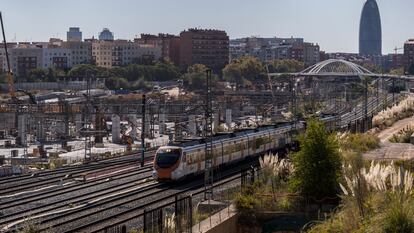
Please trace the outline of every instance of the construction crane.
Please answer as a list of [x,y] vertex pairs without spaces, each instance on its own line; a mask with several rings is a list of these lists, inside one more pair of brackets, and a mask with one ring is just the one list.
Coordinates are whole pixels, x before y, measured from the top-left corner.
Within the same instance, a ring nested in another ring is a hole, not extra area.
[[10,95],[13,100],[16,98],[14,87],[14,84],[12,71],[10,66],[10,62],[7,48],[7,44],[4,27],[2,15],[2,12],[0,12],[0,18],[2,31],[4,48],[5,49],[5,53],[7,64],[7,76],[8,90]]
[[399,54],[398,53],[399,50],[403,50],[405,48],[400,48],[396,47],[394,48],[395,54]]

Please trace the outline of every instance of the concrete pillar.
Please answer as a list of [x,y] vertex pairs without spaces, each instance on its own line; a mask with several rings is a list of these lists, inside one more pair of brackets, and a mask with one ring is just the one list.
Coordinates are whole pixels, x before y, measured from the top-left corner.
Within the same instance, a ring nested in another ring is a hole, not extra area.
[[160,135],[165,133],[166,129],[165,118],[165,114],[161,113],[160,115],[159,113],[159,133]]
[[231,129],[232,117],[232,109],[226,109],[226,115],[225,119],[226,121],[226,125],[227,125],[229,130]]
[[41,118],[37,123],[37,127],[36,136],[38,141],[45,141],[46,139],[45,129],[43,120]]
[[213,127],[212,125],[213,132],[217,132],[216,131],[219,127],[219,121],[220,123],[219,115],[218,113],[214,113],[213,116]]
[[82,125],[82,115],[80,114],[76,114],[75,119],[75,132],[77,136],[80,136],[81,131],[83,123]]
[[23,115],[18,115],[18,128],[17,126],[18,132],[18,136],[20,139],[21,140],[17,143],[20,145],[26,145],[27,142],[26,133],[27,115],[25,114]]
[[188,133],[193,136],[196,136],[197,132],[196,123],[196,116],[194,115],[190,115],[189,118]]
[[175,122],[174,126],[175,138],[173,138],[177,141],[182,140],[182,132],[180,124],[177,122]]
[[145,119],[145,134],[148,138],[150,135],[151,130],[151,126],[150,124],[151,120],[150,117],[152,117],[148,114],[146,114]]
[[129,118],[129,120],[131,128],[130,136],[134,139],[138,138],[137,137],[137,129],[138,123],[135,115],[130,115]]
[[115,143],[119,143],[121,139],[120,138],[120,119],[119,115],[114,115],[116,114],[112,115],[112,142]]
[[66,131],[66,122],[57,122],[56,125],[57,131],[61,134],[67,136]]

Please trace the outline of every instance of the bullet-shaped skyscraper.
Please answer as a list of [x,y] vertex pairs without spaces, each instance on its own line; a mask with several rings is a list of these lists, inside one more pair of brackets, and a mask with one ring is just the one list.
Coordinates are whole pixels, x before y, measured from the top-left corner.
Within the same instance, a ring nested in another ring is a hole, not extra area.
[[364,6],[362,11],[360,23],[359,42],[359,51],[360,55],[382,55],[382,37],[381,22],[379,10],[376,0],[367,0]]

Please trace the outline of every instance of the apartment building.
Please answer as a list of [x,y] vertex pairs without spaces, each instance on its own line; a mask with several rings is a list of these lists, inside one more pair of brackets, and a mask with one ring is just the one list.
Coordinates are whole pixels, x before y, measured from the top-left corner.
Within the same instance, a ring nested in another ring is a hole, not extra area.
[[72,67],[73,63],[72,62],[72,52],[70,49],[57,47],[59,48],[53,47],[49,47],[51,48],[44,48],[42,49],[43,55],[42,60],[43,58],[42,68],[49,69],[47,68],[51,68],[66,69]]
[[69,42],[64,42],[62,43],[62,47],[71,51],[71,60],[72,66],[78,65],[81,64],[91,64],[92,62],[92,42],[86,42],[88,41],[83,42],[79,41],[67,41]]
[[149,60],[157,60],[161,58],[162,54],[161,47],[153,45],[146,45],[133,42],[125,40],[117,40],[113,41],[96,41],[92,42],[92,60],[97,66],[104,67],[108,68],[116,66],[125,66],[136,62],[140,59]]
[[184,31],[180,33],[180,69],[185,70],[191,65],[196,64],[203,64],[212,69],[216,73],[220,73],[221,71],[229,61],[229,37],[225,31],[200,29],[195,28]]
[[414,39],[409,39],[409,40],[405,42],[404,47],[404,58],[405,70],[407,71],[412,67],[414,66]]
[[158,35],[145,34],[141,34],[140,38],[135,38],[134,41],[135,42],[139,44],[148,45],[152,45],[158,47],[160,47],[162,52],[161,53],[162,58],[167,59],[168,59],[178,66],[179,64],[180,41],[180,37],[175,35],[159,33]]

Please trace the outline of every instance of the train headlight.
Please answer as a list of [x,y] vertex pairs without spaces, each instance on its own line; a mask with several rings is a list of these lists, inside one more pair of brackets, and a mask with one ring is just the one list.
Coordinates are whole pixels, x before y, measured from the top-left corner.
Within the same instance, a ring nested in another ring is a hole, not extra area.
[[156,170],[154,170],[153,169],[152,174],[153,179],[158,179],[158,176]]

